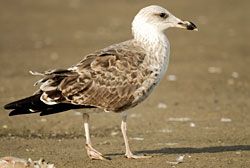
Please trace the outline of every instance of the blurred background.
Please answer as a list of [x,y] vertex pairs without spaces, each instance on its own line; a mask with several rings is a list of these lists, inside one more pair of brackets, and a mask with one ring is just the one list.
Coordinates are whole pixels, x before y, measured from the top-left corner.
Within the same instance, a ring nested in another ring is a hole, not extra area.
[[[250,35],[249,8],[250,2],[246,0],[239,1],[231,0],[182,0],[178,1],[168,0],[146,1],[138,0],[109,0],[105,1],[89,0],[44,0],[40,1],[28,0],[0,0],[0,107],[0,157],[6,155],[17,155],[21,157],[49,157],[62,167],[73,167],[81,164],[87,156],[84,152],[83,127],[80,112],[72,111],[46,117],[35,115],[8,117],[8,112],[3,109],[3,105],[11,101],[33,94],[37,88],[32,85],[38,78],[31,76],[28,71],[43,71],[56,68],[66,68],[80,61],[86,54],[113,44],[132,38],[131,31],[131,22],[138,11],[145,6],[155,4],[165,7],[176,16],[184,20],[190,20],[198,26],[199,31],[195,32],[169,28],[166,32],[171,44],[171,55],[169,68],[165,77],[147,101],[130,111],[129,125],[128,129],[130,136],[143,138],[143,142],[131,139],[134,148],[139,151],[146,150],[146,154],[164,155],[148,162],[159,163],[168,157],[174,158],[178,152],[169,152],[164,148],[173,148],[183,154],[187,153],[196,155],[188,161],[199,166],[206,165],[218,159],[215,166],[249,166],[249,162],[243,158],[250,158],[250,117],[249,113],[250,107],[250,46],[249,39]],[[91,114],[92,133],[96,143],[105,145],[97,146],[105,153],[123,152],[121,134],[119,130],[120,114]],[[68,151],[58,152],[71,143],[70,150],[75,151],[70,154],[71,158],[63,162],[64,155],[68,155]],[[58,139],[66,139],[61,146],[55,145]],[[64,162],[74,163],[74,166],[64,166]],[[39,147],[41,143],[48,147],[43,150]],[[99,163],[86,162],[94,167]],[[60,158],[53,155],[56,150]],[[195,147],[202,151],[196,153]],[[200,157],[200,153],[209,153]],[[75,161],[76,155],[81,158]],[[199,161],[191,160],[199,157]],[[242,150],[239,155],[234,153]],[[228,161],[232,156],[236,158]],[[216,157],[210,155],[216,153]],[[215,146],[219,148],[209,148]],[[43,141],[39,139],[48,139]]]

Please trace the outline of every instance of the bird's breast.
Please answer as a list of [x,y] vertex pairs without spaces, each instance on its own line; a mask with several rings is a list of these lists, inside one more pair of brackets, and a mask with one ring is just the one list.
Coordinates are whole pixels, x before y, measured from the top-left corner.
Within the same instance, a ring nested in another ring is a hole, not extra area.
[[144,66],[148,71],[150,73],[145,79],[141,86],[138,88],[134,94],[135,99],[133,103],[137,104],[141,102],[147,98],[153,90],[159,83],[167,70],[168,65],[169,61],[170,48],[163,46],[162,46],[148,53],[146,60],[145,58]]

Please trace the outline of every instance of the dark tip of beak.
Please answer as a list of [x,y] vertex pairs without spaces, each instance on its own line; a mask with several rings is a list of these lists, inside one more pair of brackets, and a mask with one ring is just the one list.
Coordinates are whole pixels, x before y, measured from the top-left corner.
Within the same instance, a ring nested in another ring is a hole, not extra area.
[[186,28],[187,26],[187,30],[197,30],[197,28],[195,24],[191,22],[188,22],[191,24],[187,24]]
[[198,30],[195,24],[189,21],[186,21],[182,22],[177,23],[182,26],[182,27],[187,29],[188,30],[196,30],[197,31]]

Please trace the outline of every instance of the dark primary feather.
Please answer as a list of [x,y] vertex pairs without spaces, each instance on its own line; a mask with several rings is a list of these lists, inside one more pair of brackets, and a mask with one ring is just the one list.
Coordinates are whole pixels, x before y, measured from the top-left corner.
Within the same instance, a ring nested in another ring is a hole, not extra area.
[[34,107],[34,105],[37,106],[41,106],[43,105],[39,99],[40,99],[41,94],[36,94],[38,95],[34,95],[17,101],[15,101],[5,105],[4,108],[7,109],[17,109],[24,108],[24,107],[28,109]]
[[54,105],[48,105],[42,102],[40,99],[41,94],[38,94],[31,96],[8,104],[7,103],[4,107],[5,109],[12,110],[9,114],[9,116],[20,115],[25,114],[36,113],[40,112],[40,115],[47,115],[61,112],[73,109],[86,108],[92,108],[94,107],[88,106],[77,105],[62,103]]

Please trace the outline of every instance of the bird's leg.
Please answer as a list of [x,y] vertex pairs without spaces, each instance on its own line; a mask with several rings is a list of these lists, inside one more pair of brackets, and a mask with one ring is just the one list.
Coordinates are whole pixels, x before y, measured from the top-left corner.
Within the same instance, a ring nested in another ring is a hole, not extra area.
[[103,157],[102,154],[93,148],[91,143],[89,129],[89,115],[85,113],[83,113],[84,128],[85,130],[86,143],[85,147],[87,151],[87,155],[88,155],[90,159],[102,160],[106,160],[107,159]]
[[121,129],[125,144],[126,151],[125,156],[128,158],[136,159],[143,158],[150,158],[150,156],[139,155],[135,155],[131,152],[128,141],[127,134],[126,135],[127,127],[127,122],[126,124],[127,118],[127,113],[125,112],[122,113],[122,118]]

